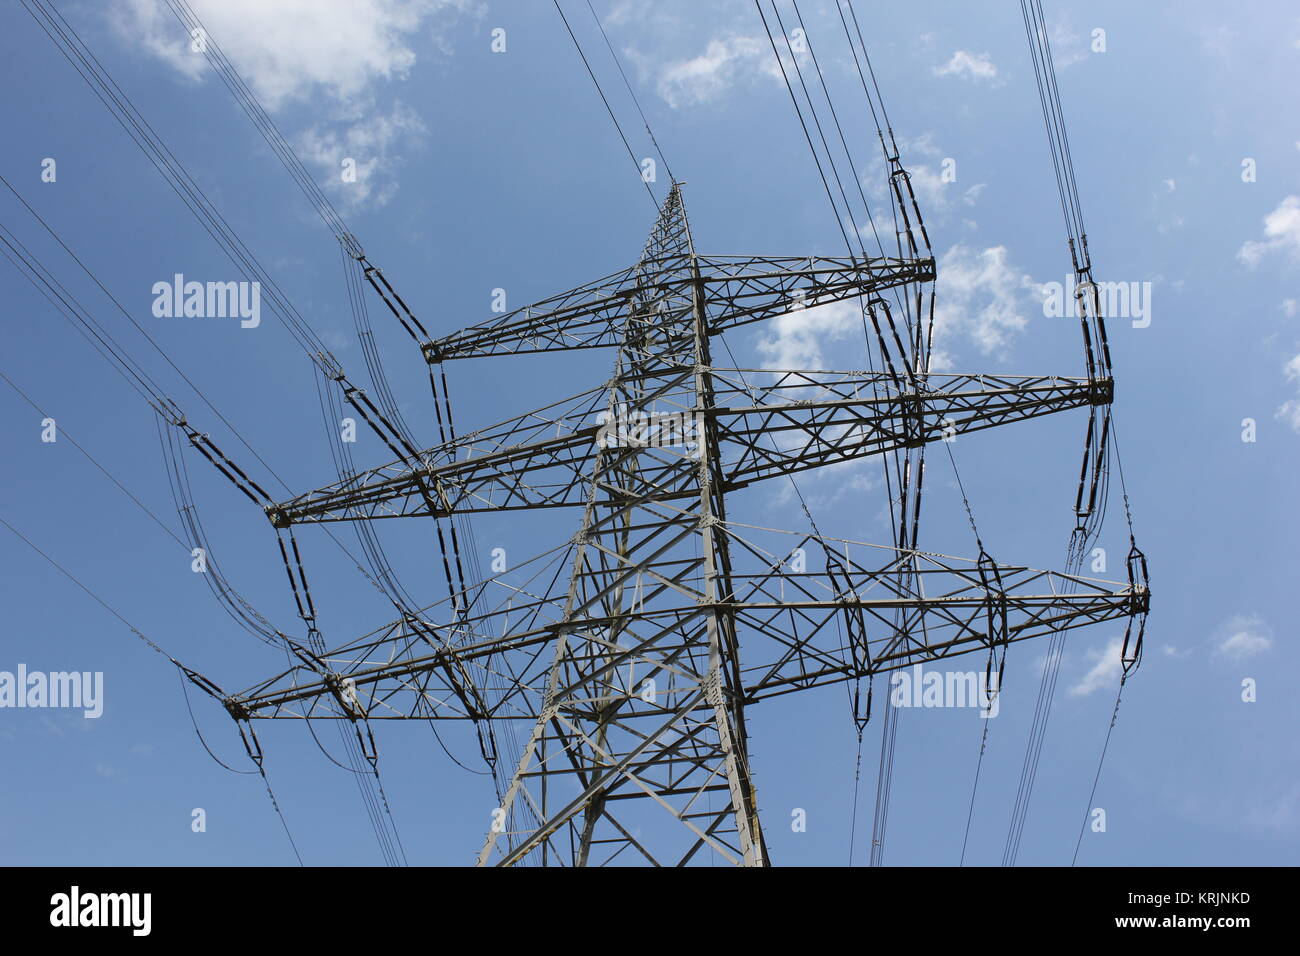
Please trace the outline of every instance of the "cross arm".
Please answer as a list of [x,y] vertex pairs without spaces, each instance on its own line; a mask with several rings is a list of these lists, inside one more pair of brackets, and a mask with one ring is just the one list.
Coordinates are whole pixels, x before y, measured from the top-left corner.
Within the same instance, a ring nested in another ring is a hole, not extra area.
[[[629,422],[602,422],[599,409],[604,393],[599,389],[475,433],[450,445],[424,453],[427,462],[416,468],[397,461],[267,508],[276,526],[389,517],[424,516],[581,505],[585,501],[592,459],[597,454],[639,453],[644,468],[662,467],[665,500],[677,494],[668,484],[682,455],[691,455],[704,416],[717,422],[727,488],[736,488],[764,479],[855,459],[1111,400],[1111,381],[1044,376],[928,375],[900,384],[881,372],[780,372],[717,369],[715,373],[715,406],[708,410],[669,408]],[[749,379],[776,374],[774,384],[750,386]]]
[[901,285],[934,279],[933,259],[821,257],[694,256],[677,254],[646,262],[592,283],[422,345],[425,358],[431,363],[475,357],[617,346],[623,340],[625,319],[636,302],[660,299],[697,283],[702,285],[711,334],[792,311],[878,292]]
[[[684,602],[638,615],[663,621],[663,635],[696,629],[713,608],[732,617],[743,652],[742,686],[750,704],[804,689],[868,677],[922,663],[932,663],[1088,625],[1146,615],[1151,600],[1145,577],[1121,583],[1028,568],[779,532],[780,554],[745,526],[727,525],[725,532],[737,564],[731,592],[711,602],[680,594]],[[238,719],[533,719],[542,699],[551,656],[545,651],[562,631],[599,631],[600,619],[565,620],[563,600],[543,598],[496,609],[467,623],[440,625],[399,621],[226,698],[226,708]],[[611,674],[637,665],[638,653],[627,647],[606,660]],[[472,694],[457,683],[460,672],[477,675]],[[801,554],[799,571],[790,566],[794,554]]]

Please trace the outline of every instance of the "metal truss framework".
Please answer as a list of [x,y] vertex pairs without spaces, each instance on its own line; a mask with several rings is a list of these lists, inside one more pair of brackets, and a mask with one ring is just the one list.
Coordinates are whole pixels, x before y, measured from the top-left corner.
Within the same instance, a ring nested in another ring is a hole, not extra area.
[[[293,645],[299,664],[223,702],[242,727],[259,718],[347,720],[432,719],[521,722],[528,727],[479,857],[480,864],[598,865],[614,861],[686,865],[706,850],[739,865],[769,864],[747,739],[745,708],[766,699],[1114,619],[1145,616],[1150,598],[1142,566],[1131,561],[1126,584],[934,554],[752,527],[728,519],[726,493],[766,479],[893,451],[1112,399],[1111,378],[934,374],[899,342],[885,373],[727,369],[713,365],[710,339],[726,330],[800,309],[851,299],[884,309],[884,292],[903,293],[934,278],[933,259],[708,257],[696,254],[678,185],[674,184],[637,265],[605,279],[436,341],[421,342],[429,365],[473,357],[599,347],[617,349],[613,376],[600,387],[427,451],[265,509],[274,526],[556,507],[581,509],[580,529],[568,544],[532,561],[530,585],[500,576],[323,654]],[[400,319],[407,308],[398,298],[371,281]]]

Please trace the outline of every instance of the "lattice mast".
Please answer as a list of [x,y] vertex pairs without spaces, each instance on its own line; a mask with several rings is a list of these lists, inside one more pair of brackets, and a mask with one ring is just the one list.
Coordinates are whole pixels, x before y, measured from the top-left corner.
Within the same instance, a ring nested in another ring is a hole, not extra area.
[[[576,864],[603,862],[631,847],[654,862],[685,862],[705,844],[752,865],[766,860],[747,754],[735,622],[725,603],[733,594],[728,546],[717,525],[726,518],[718,430],[695,412],[713,406],[711,356],[699,270],[678,186],[673,186],[636,270],[638,291],[629,298],[624,335],[609,388],[608,420],[616,424],[612,442],[596,451],[547,698],[504,801],[507,819],[530,822],[520,829],[489,834],[479,861],[518,862],[534,856],[545,862],[551,853]],[[647,848],[635,839],[640,804],[651,800],[666,807],[684,826],[685,841],[664,861],[666,847]],[[688,443],[656,447],[618,438],[642,422],[693,423],[703,425]],[[681,602],[694,591],[695,606]]]
[[[421,453],[418,468],[400,461],[265,509],[277,529],[300,524],[567,506],[582,509],[565,586],[535,594],[490,578],[447,602],[326,652],[294,647],[300,664],[240,694],[219,696],[255,748],[254,719],[349,720],[372,755],[371,721],[386,719],[471,720],[477,725],[522,721],[532,729],[504,783],[478,862],[485,864],[690,863],[704,849],[738,865],[768,864],[744,720],[745,707],[777,696],[846,681],[1103,621],[1146,614],[1145,579],[1121,584],[915,551],[914,541],[880,547],[753,528],[727,518],[725,494],[755,482],[1072,408],[1109,403],[1110,379],[927,374],[903,353],[889,372],[771,372],[773,385],[752,386],[743,371],[713,366],[709,339],[740,324],[831,301],[868,296],[933,278],[933,260],[706,257],[695,252],[678,184],[673,186],[639,262],[620,274],[421,347],[430,364],[484,355],[606,346],[618,349],[613,377],[599,388]],[[808,566],[792,572],[788,558],[810,551]]]

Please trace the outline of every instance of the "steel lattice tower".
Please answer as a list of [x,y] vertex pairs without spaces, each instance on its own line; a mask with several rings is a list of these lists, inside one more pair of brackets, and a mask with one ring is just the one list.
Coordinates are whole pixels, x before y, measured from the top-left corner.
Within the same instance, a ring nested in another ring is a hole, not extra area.
[[[277,529],[303,524],[570,506],[581,510],[581,526],[568,547],[567,577],[537,590],[492,577],[436,606],[321,654],[295,644],[300,664],[240,694],[220,696],[254,749],[253,719],[348,720],[373,757],[373,720],[473,720],[492,763],[500,721],[521,722],[532,730],[506,773],[479,864],[689,863],[704,848],[738,865],[769,864],[747,742],[745,708],[769,698],[980,650],[1098,622],[1144,616],[1150,601],[1143,568],[1130,561],[1127,585],[994,563],[987,553],[970,562],[903,547],[881,547],[738,524],[726,514],[726,493],[765,479],[886,452],[907,451],[956,434],[1111,401],[1111,379],[933,374],[901,342],[887,372],[747,371],[776,378],[769,386],[750,385],[745,371],[714,366],[709,342],[726,329],[850,297],[880,306],[882,293],[933,280],[933,258],[707,257],[696,253],[678,184],[674,184],[637,265],[613,276],[422,346],[431,367],[454,359],[605,346],[617,349],[613,378],[599,388],[426,451],[415,468],[401,460],[266,509]],[[407,306],[393,294],[384,297],[400,318]]]

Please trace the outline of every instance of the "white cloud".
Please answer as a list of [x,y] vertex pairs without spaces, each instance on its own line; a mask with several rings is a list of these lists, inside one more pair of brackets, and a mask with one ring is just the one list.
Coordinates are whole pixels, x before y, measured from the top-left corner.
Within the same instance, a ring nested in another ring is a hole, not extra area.
[[[431,16],[476,9],[472,0],[276,0],[193,0],[191,5],[200,21],[268,108],[275,111],[289,101],[322,92],[342,101],[364,94],[375,81],[404,78],[417,59],[411,41]],[[204,57],[190,51],[190,36],[161,0],[120,0],[113,19],[124,38],[141,46],[195,79],[209,70]]]
[[1273,643],[1271,628],[1258,616],[1235,616],[1221,629],[1220,636],[1216,639],[1214,651],[1216,655],[1238,660],[1252,656],[1270,649]]
[[[309,106],[318,123],[302,134],[289,134],[306,153],[304,159],[319,166],[321,182],[341,186],[338,161],[346,154],[354,157],[363,176],[341,193],[349,202],[384,202],[396,190],[391,180],[381,185],[376,174],[392,165],[391,150],[420,130],[412,112],[399,103],[379,104],[382,85],[406,79],[417,60],[417,47],[422,40],[446,55],[451,51],[441,31],[458,16],[481,11],[479,0],[248,0],[190,0],[194,13],[270,113],[283,113],[293,104]],[[204,56],[191,50],[189,33],[161,0],[120,0],[108,15],[120,36],[134,48],[153,55],[193,81],[215,77]]]
[[[963,341],[973,343],[982,355],[1004,356],[1016,336],[1028,323],[1030,313],[1041,310],[1042,286],[1010,264],[1005,246],[993,246],[979,249],[958,242],[938,258],[934,316],[935,327],[931,368],[936,371],[953,368],[954,352]],[[854,333],[861,334],[861,313],[856,302],[847,300],[782,315],[766,324],[766,331],[757,346],[767,358],[764,367],[774,369],[827,369],[843,363],[826,363],[825,354],[829,344]]]
[[1277,418],[1287,423],[1295,432],[1300,433],[1300,400],[1288,400],[1278,407],[1276,414]]
[[915,163],[907,167],[913,189],[923,210],[931,210],[946,206],[945,188],[948,184],[944,180],[941,172],[925,164]]
[[[909,174],[912,186],[923,214],[948,209],[951,204],[949,188],[956,186],[952,180],[944,181],[942,168],[934,168],[924,163],[907,163],[906,168]],[[979,183],[961,191],[960,201],[967,206],[974,206],[987,184]]]
[[[972,342],[982,354],[1001,353],[1008,348],[1016,334],[1027,325],[1029,309],[1037,304],[1042,287],[1010,265],[1005,247],[999,246],[977,249],[958,243],[938,259],[935,299],[935,349],[931,367],[938,371],[951,366],[952,356],[947,352],[962,340]],[[757,344],[767,369],[826,369],[840,367],[844,363],[826,360],[834,342],[862,333],[862,316],[857,300],[845,300],[786,313],[767,322]]]
[[672,108],[699,105],[717,100],[740,80],[760,75],[781,78],[769,41],[756,36],[731,35],[710,40],[702,53],[693,57],[656,63],[633,50],[626,51],[644,73],[652,75],[657,94]]
[[1246,241],[1238,252],[1238,258],[1249,267],[1255,268],[1265,255],[1274,252],[1286,252],[1295,260],[1300,261],[1300,196],[1290,195],[1283,200],[1280,205],[1264,218],[1264,239],[1259,241]]
[[[1277,409],[1276,417],[1288,423],[1293,430],[1300,434],[1300,400],[1292,399],[1284,403]],[[1290,359],[1284,367],[1284,375],[1287,380],[1300,385],[1300,353]]]
[[976,249],[960,243],[951,247],[938,261],[935,306],[935,347],[932,367],[938,371],[951,366],[953,356],[948,351],[957,340],[964,337],[975,344],[982,354],[1004,353],[1016,334],[1028,324],[1027,310],[1042,287],[1010,265],[1006,248],[999,246]]
[[1067,691],[1071,697],[1087,696],[1098,690],[1115,686],[1122,672],[1122,663],[1121,659],[1122,643],[1121,638],[1113,638],[1102,650],[1088,650],[1085,655],[1092,663],[1091,668]]
[[962,50],[956,50],[947,63],[933,68],[934,74],[938,76],[954,75],[964,79],[979,80],[994,80],[998,75],[998,70],[987,53],[975,54]]
[[382,206],[396,193],[396,179],[379,174],[390,172],[398,162],[395,156],[397,146],[421,140],[426,132],[424,125],[413,111],[399,102],[386,114],[378,114],[334,124],[317,124],[298,136],[298,151],[305,161],[317,165],[328,181],[339,181],[342,161],[347,157],[355,161],[356,180],[339,193],[347,205],[354,207],[369,203]]
[[1091,38],[1087,41],[1081,42],[1081,38],[1064,21],[1060,21],[1052,27],[1050,44],[1054,66],[1058,70],[1063,70],[1088,58],[1091,47]]
[[822,349],[829,343],[842,338],[856,331],[861,334],[861,312],[855,300],[844,300],[786,313],[771,320],[765,325],[766,333],[758,340],[758,350],[765,356],[764,367],[771,369],[829,369]]
[[[935,145],[933,132],[927,132],[919,137],[899,139],[900,155],[923,213],[927,215],[947,212],[958,201],[968,206],[975,206],[987,183],[978,183],[963,189],[957,184],[958,163]],[[865,168],[861,181],[871,197],[883,207],[891,201],[892,193],[885,165],[873,163]],[[862,232],[863,238],[874,238],[868,229]],[[916,156],[928,157],[926,162],[917,161]],[[945,181],[944,174],[946,167],[951,175]]]
[[1287,317],[1295,317],[1300,306],[1296,298],[1287,298],[1281,302],[1281,308]]
[[933,131],[928,131],[922,135],[909,139],[900,139],[900,149],[903,154],[916,153],[937,157],[942,155],[942,150],[937,147],[933,141],[935,135]]
[[[862,355],[864,348],[861,311],[856,300],[845,300],[794,311],[780,315],[763,324],[756,348],[763,357],[762,368],[774,370],[822,370],[847,367],[852,364],[843,361],[844,349],[833,349],[832,343],[853,340],[848,347],[852,355]],[[879,486],[878,467],[871,458],[857,458],[830,463],[799,480],[808,485],[808,503],[814,510],[831,506],[845,497],[858,498]],[[792,448],[803,443],[804,438],[794,433],[779,433],[769,438],[773,447]],[[790,503],[794,485],[774,482],[774,503]],[[859,426],[842,426],[826,436],[831,440],[855,431]],[[810,386],[802,395],[787,394],[786,399],[814,396],[818,390]]]

